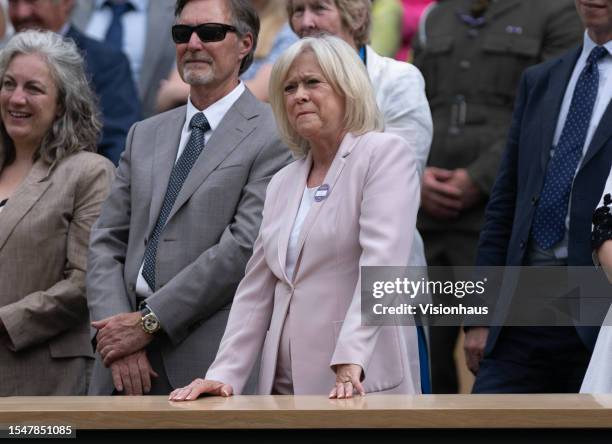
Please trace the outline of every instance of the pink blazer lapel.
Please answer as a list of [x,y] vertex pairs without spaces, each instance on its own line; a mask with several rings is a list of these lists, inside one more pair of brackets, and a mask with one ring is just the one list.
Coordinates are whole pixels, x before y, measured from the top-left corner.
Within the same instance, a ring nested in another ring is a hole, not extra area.
[[[346,160],[352,151],[356,144],[355,136],[351,134],[347,134],[344,138],[328,171],[324,179],[323,184],[329,186],[326,197],[319,202],[315,201],[308,213],[303,223],[298,240],[298,252],[295,275],[299,272],[299,268],[301,257],[301,253],[305,242],[318,216],[328,200],[328,197],[334,193],[336,184],[346,164]],[[301,190],[303,193],[303,186]]]
[[289,239],[290,235],[299,207],[306,183],[307,178],[312,165],[312,155],[309,153],[300,166],[294,177],[287,177],[284,184],[287,188],[287,194],[289,197],[288,204],[286,211],[282,211],[283,223],[278,239],[278,257],[282,274],[287,282],[291,282],[291,280],[286,274],[286,262]]

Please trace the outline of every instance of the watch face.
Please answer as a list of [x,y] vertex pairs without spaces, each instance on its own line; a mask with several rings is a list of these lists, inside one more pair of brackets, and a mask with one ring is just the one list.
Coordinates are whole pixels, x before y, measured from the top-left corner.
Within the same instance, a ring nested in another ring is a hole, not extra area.
[[145,330],[149,332],[153,332],[157,330],[159,326],[159,322],[158,321],[153,315],[149,314],[150,315],[146,315],[143,319],[143,326]]

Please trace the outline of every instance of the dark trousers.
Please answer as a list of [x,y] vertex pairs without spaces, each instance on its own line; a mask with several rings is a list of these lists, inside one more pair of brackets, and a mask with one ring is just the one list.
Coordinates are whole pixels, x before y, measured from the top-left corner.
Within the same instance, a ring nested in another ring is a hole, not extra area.
[[[578,393],[589,362],[591,353],[573,326],[559,327],[550,326],[548,327],[503,327],[493,347],[481,362],[472,393]],[[567,266],[566,260],[556,258],[552,250],[542,250],[532,241],[529,245],[528,253],[523,265],[530,266]]]
[[152,377],[151,380],[151,388],[150,395],[169,395],[174,389],[170,383],[164,367],[159,341],[154,340],[147,348],[147,356],[154,371],[158,374],[158,378]]
[[494,348],[489,355],[482,359],[472,393],[578,393],[590,359],[590,352],[581,340],[574,327],[503,327]]
[[[422,231],[428,266],[437,267],[428,269],[429,280],[444,281],[471,280],[472,275],[462,276],[454,266],[472,266],[475,260],[479,232],[432,232]],[[437,326],[429,328],[431,379],[432,393],[438,394],[458,393],[458,377],[454,354],[460,327],[456,326]],[[439,299],[433,295],[432,300],[434,304],[443,303],[448,305],[450,301],[446,297]]]

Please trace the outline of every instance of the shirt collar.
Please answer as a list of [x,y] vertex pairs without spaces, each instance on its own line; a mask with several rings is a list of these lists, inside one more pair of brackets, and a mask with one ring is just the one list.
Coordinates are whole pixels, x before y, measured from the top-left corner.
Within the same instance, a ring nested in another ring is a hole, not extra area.
[[[135,11],[144,12],[147,10],[149,4],[149,0],[129,0],[129,1],[132,5]],[[99,9],[98,10],[103,8],[107,0],[96,0],[95,3],[95,9]]]
[[[231,106],[235,103],[245,90],[245,84],[241,81],[231,92],[214,103],[205,109],[201,110],[204,114],[211,128],[213,132],[218,126]],[[193,104],[190,96],[187,105],[185,129],[189,130],[189,123],[194,115],[198,112],[201,112]]]
[[583,45],[582,56],[587,57],[596,46],[603,46],[607,49],[608,53],[608,58],[612,53],[612,39],[603,45],[597,45],[590,37],[587,30],[585,31]]

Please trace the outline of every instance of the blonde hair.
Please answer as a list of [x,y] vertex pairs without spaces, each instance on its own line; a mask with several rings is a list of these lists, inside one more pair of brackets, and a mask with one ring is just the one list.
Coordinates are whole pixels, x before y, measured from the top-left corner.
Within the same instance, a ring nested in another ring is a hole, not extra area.
[[[333,0],[339,12],[343,26],[349,31],[357,46],[365,45],[369,43],[369,37],[371,25],[371,0]],[[294,11],[293,0],[287,0],[287,12],[290,24]]]
[[373,88],[364,65],[354,49],[341,39],[333,36],[326,35],[319,37],[308,37],[300,40],[288,48],[279,58],[274,65],[272,70],[269,89],[270,104],[274,113],[279,131],[283,140],[296,155],[306,155],[310,148],[308,141],[299,135],[290,124],[285,107],[284,90],[284,83],[293,64],[298,57],[307,51],[311,51],[320,67],[323,75],[336,93],[345,99],[344,130],[359,135],[373,131],[382,131],[384,127],[382,115],[377,105]]

